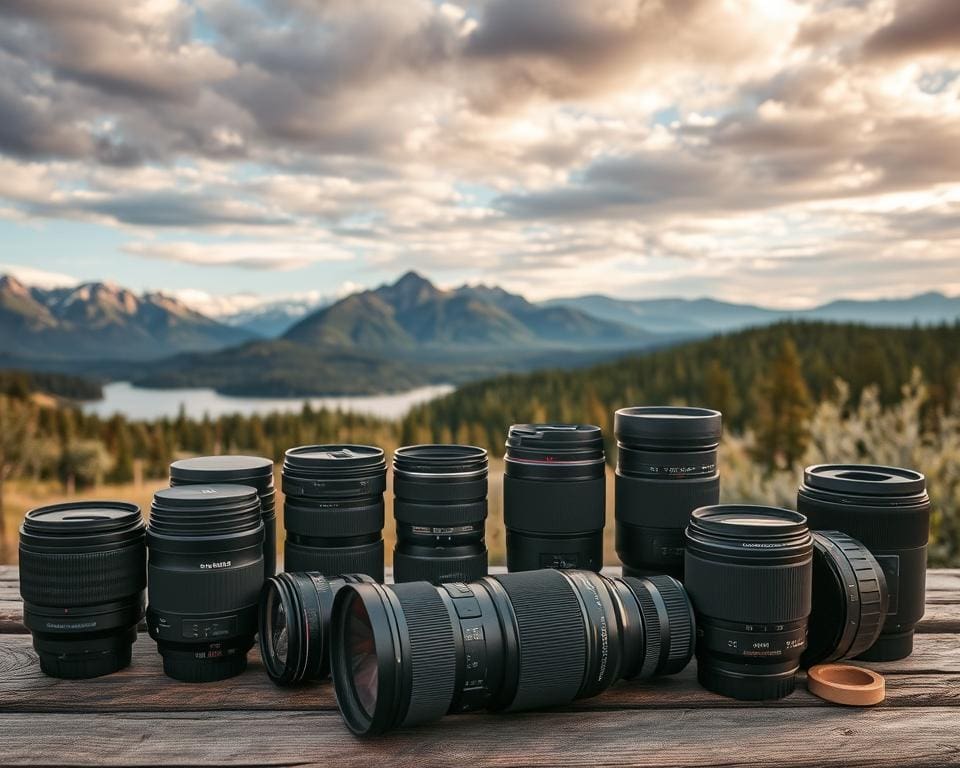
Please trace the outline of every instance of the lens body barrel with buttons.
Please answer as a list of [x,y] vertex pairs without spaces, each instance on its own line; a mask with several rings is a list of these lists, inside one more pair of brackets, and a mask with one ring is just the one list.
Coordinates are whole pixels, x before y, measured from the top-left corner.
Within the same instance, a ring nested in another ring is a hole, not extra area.
[[573,424],[518,424],[510,427],[506,443],[503,502],[508,570],[512,572],[547,568],[601,570],[603,562],[603,530],[605,522],[605,460],[601,429],[597,426]]
[[819,531],[813,533],[812,609],[809,619],[808,645],[800,661],[803,667],[855,658],[871,647],[880,635],[886,616],[888,605],[888,595],[885,576],[882,567],[864,545],[840,531]]
[[623,408],[615,412],[615,430],[618,446],[618,458],[615,481],[616,550],[624,566],[624,575],[636,575],[664,573],[683,579],[684,532],[693,509],[718,504],[720,487],[717,452],[722,427],[720,411],[701,408],[655,406]]
[[257,490],[261,504],[261,516],[264,526],[264,569],[266,578],[276,573],[277,559],[276,520],[276,493],[274,479],[274,463],[269,459],[259,457],[236,455],[194,457],[173,462],[170,466],[170,483],[172,487],[186,485],[232,484],[251,486]]
[[316,572],[290,573],[285,572],[267,579],[261,592],[259,607],[258,637],[261,657],[269,677],[278,686],[294,686],[308,681],[325,679],[329,676],[330,616],[335,595],[345,584],[372,582],[371,578],[364,574],[336,576],[329,579]]
[[53,677],[72,679],[90,678],[111,673],[130,665],[132,644],[137,638],[137,624],[143,616],[146,575],[145,526],[137,505],[110,501],[79,501],[32,509],[26,515],[20,530],[19,563],[24,625],[31,631],[42,672]]
[[263,548],[264,532],[257,490],[245,485],[190,485],[160,490],[154,496],[147,533],[148,561],[148,590],[147,627],[162,657],[164,672],[172,678],[190,683],[226,679],[242,672],[257,629],[257,604],[263,581]]
[[282,472],[286,537],[284,548],[284,569],[289,572],[313,571],[326,574],[363,573],[380,582],[384,580],[384,546],[382,536],[384,521],[384,492],[386,488],[386,464],[383,450],[377,447],[360,445],[313,445],[293,448],[286,452]]
[[807,516],[813,528],[841,531],[865,545],[884,571],[889,603],[881,633],[872,646],[857,657],[872,661],[896,660],[911,655],[916,624],[924,615],[927,548],[931,507],[923,474],[909,469],[869,465],[814,465],[806,468],[797,499],[797,509]]
[[487,508],[488,462],[486,449],[464,445],[417,445],[398,448],[393,458],[394,515],[396,520],[397,540],[393,561],[394,582],[426,581],[436,584],[477,580],[487,574],[487,553],[484,537]]
[[367,735],[432,721],[446,714],[477,710],[518,711],[565,704],[575,699],[596,695],[620,679],[645,679],[682,670],[693,656],[694,615],[681,583],[669,577],[611,579],[590,571],[550,569],[486,577],[470,584],[457,583],[434,586],[422,581],[396,585],[354,584],[342,587],[335,598],[331,624],[331,667],[341,714],[353,733]]
[[811,608],[813,541],[803,514],[779,508],[742,505],[718,505],[693,511],[686,533],[685,584],[697,615],[697,642],[698,680],[711,691],[742,700],[768,700],[782,698],[793,691],[801,656],[807,645],[807,623]]

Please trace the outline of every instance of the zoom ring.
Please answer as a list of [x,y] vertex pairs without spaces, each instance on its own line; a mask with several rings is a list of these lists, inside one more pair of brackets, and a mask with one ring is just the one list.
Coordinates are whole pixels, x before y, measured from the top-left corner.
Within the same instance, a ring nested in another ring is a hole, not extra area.
[[507,709],[513,711],[536,708],[574,700],[582,686],[586,665],[586,636],[582,609],[570,583],[559,571],[543,570],[511,574],[509,579],[497,579],[508,595],[515,616],[519,648],[519,679],[516,694]]
[[330,578],[344,574],[360,573],[369,575],[378,582],[384,582],[384,543],[381,539],[369,544],[346,548],[320,548],[312,546],[302,546],[286,541],[284,551],[284,567],[289,571],[317,571]]
[[637,526],[671,528],[681,527],[685,524],[691,510],[704,506],[716,504],[719,498],[719,473],[704,477],[674,478],[647,478],[622,474],[618,471],[615,477],[615,519],[619,522]]
[[412,675],[410,701],[402,726],[409,726],[440,718],[447,713],[453,699],[456,677],[456,664],[455,644],[450,615],[435,587],[422,582],[393,585],[392,589],[401,603],[409,637]]
[[[146,588],[145,549],[142,542],[137,546],[101,552],[71,553],[52,553],[34,552],[20,548],[21,595],[24,601],[38,605],[53,605],[64,607],[98,604],[116,601],[135,594]],[[31,578],[25,574],[39,574],[42,578]]]
[[284,523],[286,530],[300,536],[333,538],[338,537],[350,537],[380,531],[384,525],[384,501],[380,499],[373,503],[360,506],[348,506],[339,504],[319,503],[311,503],[307,501],[286,502],[284,508]]
[[398,522],[422,526],[432,525],[441,526],[450,526],[482,523],[487,517],[488,505],[486,499],[464,503],[450,503],[436,504],[407,501],[400,498],[395,498],[394,505],[394,516]]
[[678,581],[668,576],[659,575],[647,577],[647,581],[654,585],[663,601],[669,621],[669,653],[667,657],[667,666],[660,674],[672,674],[686,666],[693,654],[695,633],[695,624],[691,606],[684,589]]
[[749,623],[780,623],[794,621],[799,616],[808,616],[811,610],[810,570],[813,555],[808,555],[803,562],[792,564],[799,567],[769,569],[759,579],[757,567],[716,562],[702,558],[688,547],[685,554],[684,569],[685,582],[692,593],[696,593],[695,606],[697,612],[709,616],[721,616],[727,621]]
[[487,575],[487,552],[455,557],[411,557],[399,551],[394,552],[394,580],[398,583],[417,581],[428,581],[434,584],[475,581]]

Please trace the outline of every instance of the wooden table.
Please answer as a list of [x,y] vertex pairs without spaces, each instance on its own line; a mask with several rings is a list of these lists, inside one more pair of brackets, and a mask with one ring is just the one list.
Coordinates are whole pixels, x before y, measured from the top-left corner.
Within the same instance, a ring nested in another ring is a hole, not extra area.
[[715,696],[697,686],[694,663],[679,675],[649,684],[621,683],[602,695],[551,711],[511,715],[468,714],[448,717],[438,723],[365,741],[353,737],[341,723],[329,682],[296,689],[277,689],[266,676],[255,650],[245,674],[221,683],[190,685],[166,679],[154,644],[144,632],[135,645],[132,667],[119,673],[88,681],[65,681],[44,677],[22,623],[16,567],[0,566],[0,765],[63,766],[359,766],[366,768],[405,766],[651,765],[848,766],[960,765],[960,570],[929,572],[926,614],[911,657],[902,661],[869,665],[887,677],[887,701],[873,709],[859,710],[829,706],[806,692],[804,685],[783,701],[760,706]]

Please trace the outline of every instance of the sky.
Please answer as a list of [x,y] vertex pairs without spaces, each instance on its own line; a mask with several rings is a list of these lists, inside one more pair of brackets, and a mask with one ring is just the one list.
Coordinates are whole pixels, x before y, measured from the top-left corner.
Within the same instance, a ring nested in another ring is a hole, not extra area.
[[784,307],[806,307],[839,297],[902,297],[932,289],[960,295],[960,2],[953,0],[479,0],[473,2],[341,0],[4,0],[0,5],[0,268],[41,284],[107,279],[137,290],[165,290],[219,313],[239,295],[337,295],[417,269],[441,285],[495,283],[535,299],[599,292],[626,298],[704,296]]

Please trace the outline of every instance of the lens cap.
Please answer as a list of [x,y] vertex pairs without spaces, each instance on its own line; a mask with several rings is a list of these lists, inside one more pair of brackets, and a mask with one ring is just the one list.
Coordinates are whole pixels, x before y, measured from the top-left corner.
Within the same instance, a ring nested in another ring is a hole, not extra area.
[[549,451],[581,451],[586,447],[598,446],[602,449],[602,432],[599,426],[580,424],[514,424],[509,429],[506,443],[507,449],[524,449],[538,452]]
[[125,502],[103,501],[80,501],[52,505],[34,509],[27,512],[23,522],[23,532],[54,535],[90,534],[113,531],[141,519],[140,509],[137,505]]
[[170,478],[185,482],[228,482],[261,478],[273,478],[273,462],[267,458],[247,456],[223,455],[225,456],[208,456],[194,457],[173,462],[170,466]]
[[867,496],[908,496],[922,493],[925,489],[925,477],[921,473],[908,469],[875,465],[834,465],[824,464],[807,467],[804,472],[804,483],[811,488],[828,491]]
[[314,445],[297,447],[286,450],[284,462],[285,468],[297,468],[307,470],[313,470],[375,467],[384,462],[384,453],[381,448],[373,446],[345,444],[331,444],[329,445]]
[[195,485],[177,486],[158,490],[154,495],[154,503],[172,507],[187,507],[191,508],[221,506],[225,507],[240,504],[245,504],[255,501],[260,502],[256,489],[248,486],[228,484],[211,484],[209,485]]
[[699,447],[712,447],[718,443],[722,432],[722,416],[720,412],[712,409],[689,407],[651,406],[647,407],[629,407],[615,411],[614,428],[618,440],[629,443],[652,447],[689,449]]

